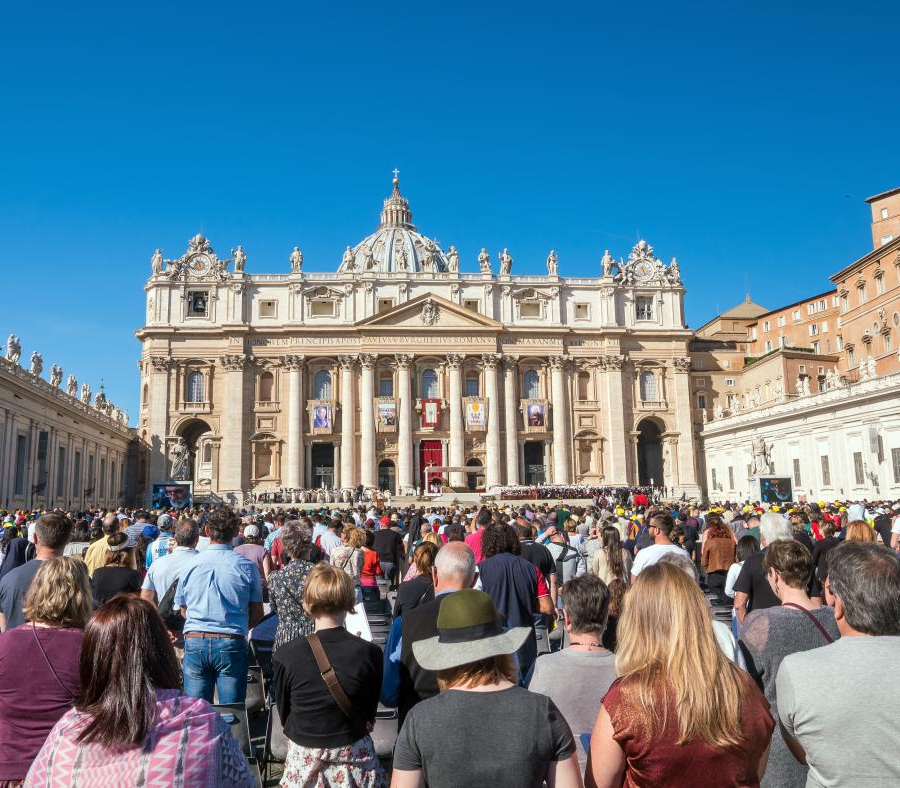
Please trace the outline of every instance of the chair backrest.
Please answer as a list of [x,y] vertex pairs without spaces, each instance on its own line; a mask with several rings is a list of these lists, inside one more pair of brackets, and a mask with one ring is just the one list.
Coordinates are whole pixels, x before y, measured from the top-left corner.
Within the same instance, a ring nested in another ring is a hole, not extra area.
[[213,707],[225,721],[231,733],[240,744],[243,752],[247,757],[252,756],[247,709],[244,703],[236,703],[234,704],[214,704]]

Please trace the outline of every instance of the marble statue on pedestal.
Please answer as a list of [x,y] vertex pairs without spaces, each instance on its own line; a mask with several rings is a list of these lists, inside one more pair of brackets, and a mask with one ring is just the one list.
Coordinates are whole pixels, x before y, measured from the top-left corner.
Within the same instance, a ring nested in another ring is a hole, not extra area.
[[53,387],[59,388],[62,382],[63,372],[62,368],[56,364],[52,364],[50,372],[50,382]]
[[43,370],[43,361],[42,354],[36,351],[33,351],[30,358],[30,373],[35,376],[40,376]]
[[615,261],[607,248],[601,260],[602,274],[605,277],[609,277],[613,276],[613,269],[615,265]]
[[350,246],[347,246],[343,254],[342,259],[341,271],[352,271],[355,267],[355,256]]
[[551,250],[548,256],[547,261],[547,272],[549,276],[558,276],[558,258],[555,250]]
[[491,268],[491,259],[485,248],[483,246],[478,256],[478,261],[481,273],[486,274],[492,273]]
[[290,256],[291,268],[292,273],[302,273],[303,255],[297,246],[295,246]]
[[500,275],[510,275],[512,267],[513,259],[506,248],[499,254],[500,267],[499,271]]
[[151,258],[151,272],[153,276],[155,276],[163,273],[164,265],[163,257],[161,253],[161,249],[157,248]]
[[765,440],[762,436],[758,436],[752,439],[753,473],[754,476],[770,474],[773,472],[772,466],[771,447],[767,445]]
[[243,273],[245,268],[247,257],[243,250],[241,245],[238,245],[236,250],[232,249],[232,256],[234,260],[234,273]]
[[368,271],[375,269],[377,264],[375,259],[373,250],[371,244],[367,244],[364,249],[364,270]]
[[459,270],[459,254],[457,248],[453,245],[451,245],[448,254],[448,271],[452,273],[457,273]]
[[80,396],[82,403],[86,404],[90,404],[91,394],[91,389],[89,385],[84,382],[81,387],[81,396]]
[[18,336],[14,334],[10,334],[7,341],[6,359],[18,365],[21,355],[21,346]]
[[172,450],[172,458],[171,479],[174,481],[185,481],[190,479],[190,454],[188,446],[183,438],[179,438]]
[[67,393],[73,397],[77,396],[77,382],[76,378],[74,374],[70,374],[67,379]]

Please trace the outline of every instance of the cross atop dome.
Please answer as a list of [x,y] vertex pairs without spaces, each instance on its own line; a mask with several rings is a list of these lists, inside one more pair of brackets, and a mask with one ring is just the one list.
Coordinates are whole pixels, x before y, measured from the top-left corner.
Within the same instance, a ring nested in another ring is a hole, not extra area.
[[384,202],[384,206],[381,215],[381,228],[392,227],[404,227],[415,229],[412,223],[412,216],[408,201],[401,195],[399,185],[399,168],[393,168],[392,194]]

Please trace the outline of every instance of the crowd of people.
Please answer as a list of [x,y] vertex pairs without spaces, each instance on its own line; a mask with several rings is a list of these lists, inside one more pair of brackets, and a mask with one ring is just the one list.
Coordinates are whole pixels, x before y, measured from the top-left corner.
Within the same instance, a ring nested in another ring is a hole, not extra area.
[[[269,623],[274,652],[270,702],[289,742],[281,784],[287,786],[561,786],[883,786],[900,784],[893,713],[900,695],[891,677],[900,652],[900,503],[833,501],[788,505],[659,503],[646,491],[594,490],[591,505],[392,506],[370,501],[344,508],[280,505],[170,511],[4,512],[0,558],[0,786],[136,785],[245,786],[256,784],[246,757],[213,704],[243,704],[247,696],[248,638]],[[345,628],[348,614],[385,603],[392,602],[392,621],[383,649]],[[398,736],[387,771],[371,735],[379,704],[398,709]]]

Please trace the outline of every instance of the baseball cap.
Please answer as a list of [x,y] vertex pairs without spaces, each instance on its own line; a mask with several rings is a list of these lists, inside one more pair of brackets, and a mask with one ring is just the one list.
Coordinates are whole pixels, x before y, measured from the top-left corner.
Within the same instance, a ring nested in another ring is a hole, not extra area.
[[257,525],[250,524],[244,527],[243,532],[243,536],[253,538],[260,536],[260,531]]
[[161,531],[170,528],[174,521],[170,515],[166,514],[161,514],[157,519],[157,526]]
[[151,540],[155,540],[159,535],[159,530],[156,526],[148,525],[143,529],[142,534],[143,537]]

